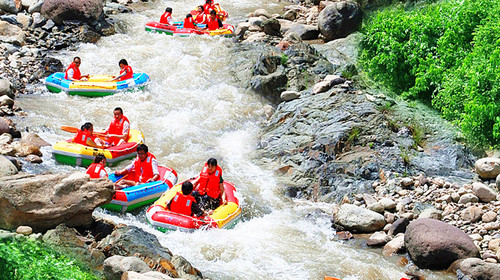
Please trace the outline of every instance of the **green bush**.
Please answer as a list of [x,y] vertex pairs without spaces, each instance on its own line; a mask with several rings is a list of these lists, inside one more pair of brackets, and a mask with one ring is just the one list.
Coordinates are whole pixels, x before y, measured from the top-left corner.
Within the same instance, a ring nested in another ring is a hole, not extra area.
[[38,242],[23,240],[0,240],[0,279],[8,279],[17,280],[24,279],[28,280],[37,279],[43,280],[48,279],[74,279],[89,280],[98,278],[81,265],[77,264],[64,255]]
[[381,82],[394,92],[408,98],[414,98],[432,102],[433,106],[441,111],[445,118],[454,122],[461,127],[464,133],[470,140],[482,145],[496,145],[500,139],[500,105],[498,101],[498,86],[500,75],[499,61],[500,17],[500,2],[496,0],[450,0],[406,10],[401,4],[375,13],[365,25],[360,62],[365,71],[373,78]]

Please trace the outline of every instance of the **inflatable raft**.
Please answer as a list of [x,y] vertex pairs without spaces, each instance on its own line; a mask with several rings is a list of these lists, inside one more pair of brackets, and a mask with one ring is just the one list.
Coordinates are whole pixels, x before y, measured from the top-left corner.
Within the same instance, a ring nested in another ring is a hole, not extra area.
[[61,163],[66,164],[80,166],[89,166],[93,161],[97,154],[102,154],[106,157],[108,166],[115,166],[118,162],[135,157],[137,145],[143,143],[144,139],[142,132],[132,129],[130,129],[128,142],[117,146],[113,146],[105,149],[90,147],[75,143],[73,143],[71,139],[64,141],[60,141],[54,144],[52,153],[55,160]]
[[122,81],[108,81],[113,79],[113,76],[109,75],[90,75],[88,81],[73,81],[64,79],[65,73],[61,72],[51,74],[51,75],[45,79],[45,85],[49,91],[57,93],[64,91],[71,95],[78,95],[90,97],[97,97],[111,95],[121,91],[131,90],[131,89],[144,87],[149,80],[149,76],[144,73],[134,73],[133,78]]
[[[168,35],[174,35],[178,36],[185,37],[193,35],[202,35],[217,36],[232,37],[234,33],[234,26],[227,24],[223,24],[223,28],[215,30],[205,30],[189,29],[183,28],[183,22],[176,22],[172,25],[163,24],[158,22],[148,22],[145,26],[145,30],[151,32],[164,33]],[[205,25],[197,25],[201,28],[205,27]]]
[[224,186],[227,199],[227,203],[214,210],[212,215],[205,217],[194,217],[172,212],[166,209],[168,202],[174,197],[177,192],[181,192],[182,184],[178,184],[169,190],[158,199],[147,211],[146,217],[152,225],[159,230],[164,232],[168,230],[177,230],[190,232],[202,228],[232,228],[241,218],[241,209],[236,194],[236,190],[234,184],[225,181]]
[[[127,211],[131,211],[139,207],[153,203],[156,200],[166,191],[174,186],[177,182],[177,172],[171,168],[163,166],[158,167],[160,174],[160,180],[156,181],[129,187],[120,190],[116,190],[111,202],[102,206],[101,207],[106,209],[123,213]],[[125,176],[116,176],[113,172],[108,178],[115,182]],[[133,172],[127,174],[127,177],[133,178],[134,176]]]

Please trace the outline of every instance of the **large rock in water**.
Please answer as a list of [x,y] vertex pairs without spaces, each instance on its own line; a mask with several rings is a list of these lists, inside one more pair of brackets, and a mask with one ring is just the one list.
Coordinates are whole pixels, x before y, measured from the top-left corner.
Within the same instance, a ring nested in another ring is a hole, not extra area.
[[60,24],[65,20],[79,20],[89,22],[93,22],[99,20],[103,15],[103,0],[45,0],[43,4],[41,9],[41,13],[45,18],[52,19],[55,23]]
[[11,98],[14,98],[14,89],[12,84],[7,80],[0,78],[0,96],[4,96],[5,95]]
[[459,269],[465,274],[470,276],[476,280],[500,280],[500,264],[494,263],[489,263],[482,260],[478,258],[468,258],[466,259],[461,259],[456,261],[451,265],[449,270],[454,271],[454,272]]
[[479,257],[479,252],[472,240],[468,235],[459,229],[451,225],[444,222],[432,219],[428,219],[424,218],[413,221],[406,229],[405,238],[405,245],[410,257],[416,265],[421,268],[438,269],[446,269],[455,261],[462,258],[475,257]]
[[0,177],[12,175],[17,174],[18,170],[16,166],[8,159],[5,156],[1,155],[0,156]]
[[380,230],[386,225],[386,222],[384,216],[380,214],[373,211],[350,204],[343,204],[340,208],[335,218],[334,223],[338,226],[350,231],[357,232],[372,232]]
[[62,222],[71,227],[80,226],[89,226],[92,221],[92,212],[96,207],[110,202],[114,194],[113,183],[107,179],[91,180],[85,173],[75,173],[71,174],[52,174],[44,175],[20,174],[0,178],[0,222],[0,228],[13,229],[21,225],[31,226],[36,232],[54,228]]
[[321,33],[325,37],[325,41],[330,41],[339,38],[345,37],[351,33],[358,30],[361,26],[362,16],[360,7],[355,1],[342,1],[333,3],[325,7],[320,13],[318,17],[318,27]]
[[475,169],[479,176],[484,179],[493,179],[497,177],[500,173],[500,158],[495,158],[490,157],[486,158],[482,158],[476,161],[475,164]]

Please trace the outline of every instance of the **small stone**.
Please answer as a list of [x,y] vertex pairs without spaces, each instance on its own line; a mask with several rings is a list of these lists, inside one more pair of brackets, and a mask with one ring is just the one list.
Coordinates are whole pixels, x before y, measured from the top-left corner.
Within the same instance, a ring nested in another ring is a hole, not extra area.
[[313,86],[313,91],[312,89],[313,94],[316,94],[328,91],[331,87],[330,82],[326,81],[323,81],[318,83]]
[[487,258],[486,257],[485,262],[492,263],[497,263],[497,260],[494,258]]
[[392,199],[384,197],[379,202],[384,208],[386,210],[392,210],[396,208],[396,204]]
[[285,91],[281,93],[280,98],[284,101],[290,101],[296,99],[300,97],[300,93],[296,91]]
[[367,241],[367,245],[370,246],[382,246],[384,245],[391,240],[390,236],[388,236],[385,232],[381,231],[379,231],[372,234]]
[[397,220],[396,220],[390,229],[389,228],[388,235],[390,236],[394,236],[400,233],[405,233],[406,229],[410,222],[409,219],[401,218]]
[[466,208],[462,214],[462,219],[465,221],[472,223],[476,222],[480,220],[483,213],[481,208],[476,206],[471,206],[467,208]]
[[401,234],[389,242],[384,246],[382,254],[385,256],[391,256],[396,253],[403,251],[405,247],[404,244],[404,234]]
[[367,209],[368,209],[375,212],[380,213],[384,213],[385,208],[384,207],[380,202],[377,202],[369,205],[367,205]]
[[464,204],[471,203],[469,202],[475,203],[479,201],[479,198],[473,194],[467,193],[463,195],[459,198],[458,204]]
[[338,238],[338,239],[343,240],[347,240],[353,238],[353,235],[348,231],[339,231],[341,232],[337,232],[336,234]]
[[412,187],[414,183],[413,184],[413,179],[406,177],[401,180],[401,186],[404,188],[408,188]]
[[479,234],[473,234],[469,235],[472,240],[477,241],[481,241],[483,239],[481,235]]
[[364,195],[363,193],[363,200],[364,200],[366,205],[368,205],[376,203],[378,201],[370,194],[365,193]]
[[486,202],[490,202],[496,200],[496,193],[490,188],[484,184],[477,182],[472,183],[472,188],[474,193],[481,201]]
[[451,194],[452,201],[456,203],[459,201],[460,197],[460,195],[458,193],[454,192]]
[[384,216],[385,218],[387,223],[390,224],[394,223],[396,219],[396,215],[392,213],[386,212],[385,211]]
[[21,234],[25,236],[30,235],[33,231],[31,227],[27,226],[20,226],[16,229],[16,233]]
[[441,220],[442,218],[442,211],[439,210],[433,207],[430,207],[421,212],[418,218],[428,218],[432,219]]
[[38,164],[43,162],[42,158],[36,155],[31,154],[25,157],[26,161],[33,163]]
[[492,239],[488,244],[488,249],[489,249],[495,252],[496,251],[498,251],[500,247],[500,238],[495,238],[497,239]]
[[497,213],[496,213],[492,211],[488,211],[482,215],[482,222],[487,223],[495,221],[497,218]]

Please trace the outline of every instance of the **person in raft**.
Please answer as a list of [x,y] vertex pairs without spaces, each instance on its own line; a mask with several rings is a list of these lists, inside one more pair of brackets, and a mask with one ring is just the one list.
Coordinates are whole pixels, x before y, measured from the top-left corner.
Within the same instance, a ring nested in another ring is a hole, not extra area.
[[215,30],[219,29],[223,27],[222,21],[217,17],[217,14],[215,10],[213,10],[211,11],[207,21],[207,29],[210,30]]
[[90,165],[86,171],[86,174],[90,175],[90,178],[94,179],[99,178],[107,178],[108,176],[107,172],[105,169],[106,163],[106,159],[104,155],[102,154],[98,154],[94,159],[93,163]]
[[113,111],[114,118],[113,119],[106,130],[102,133],[106,133],[107,141],[111,146],[116,146],[120,145],[124,143],[128,140],[130,127],[130,123],[127,117],[124,116],[122,108],[116,107]]
[[115,77],[111,80],[109,81],[117,81],[115,80],[121,81],[133,78],[133,72],[132,68],[128,65],[128,63],[125,59],[121,59],[119,62],[120,71],[119,75]]
[[198,24],[206,24],[207,22],[207,16],[204,11],[204,7],[201,5],[197,7],[197,10],[195,18],[195,22]]
[[137,147],[137,156],[133,163],[115,173],[115,175],[123,175],[127,174],[132,170],[134,170],[135,178],[129,178],[118,181],[115,185],[117,189],[120,189],[128,186],[132,186],[150,182],[159,180],[160,176],[159,174],[158,165],[156,157],[152,154],[148,152],[148,147],[144,144],[139,144]]
[[165,11],[162,15],[160,19],[159,23],[170,25],[173,25],[174,23],[171,15],[173,11],[171,7],[167,7]]
[[81,65],[81,60],[79,57],[75,57],[72,62],[66,70],[65,73],[65,79],[75,81],[84,81],[88,80],[89,76],[88,74],[86,75],[81,75],[81,73],[79,69],[80,63]]
[[192,15],[191,14],[187,14],[185,20],[184,18],[183,28],[188,29],[198,29],[198,28],[195,24],[195,22]]
[[93,147],[101,148],[105,147],[105,141],[93,135],[93,127],[92,123],[88,122],[81,126],[81,127],[77,132],[75,136],[72,140],[72,142],[83,145]]
[[205,14],[209,14],[212,12],[210,11],[215,11],[215,8],[213,4],[214,4],[214,1],[210,0],[206,0],[205,4],[203,6],[204,12]]
[[185,181],[182,185],[182,192],[178,192],[170,201],[167,205],[167,209],[173,212],[189,216],[197,216],[197,217],[206,215],[206,213],[201,209],[193,196],[191,195],[193,190],[193,185],[190,181]]
[[201,209],[209,209],[214,210],[220,206],[220,201],[224,205],[226,202],[225,193],[223,185],[222,171],[215,158],[210,158],[205,164],[200,174],[193,182],[196,191],[192,195],[200,205]]

